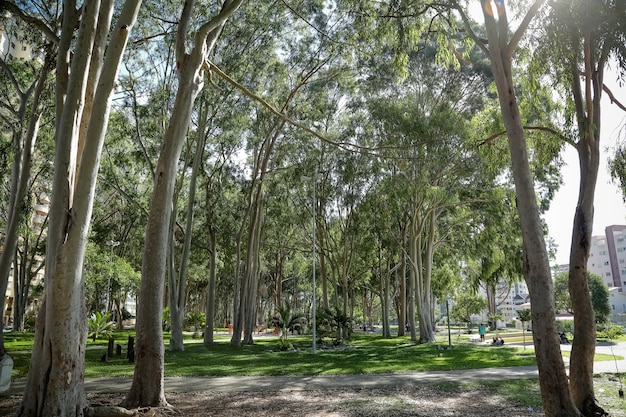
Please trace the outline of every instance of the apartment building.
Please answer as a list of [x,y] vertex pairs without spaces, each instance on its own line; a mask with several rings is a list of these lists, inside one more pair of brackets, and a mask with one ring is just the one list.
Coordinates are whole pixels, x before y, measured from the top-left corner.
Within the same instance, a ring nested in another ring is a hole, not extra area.
[[626,225],[612,225],[605,228],[604,235],[593,236],[591,241],[590,256],[587,265],[588,271],[600,275],[609,288],[618,288],[620,292],[626,285]]
[[15,21],[12,19],[10,14],[6,13],[2,18],[3,24],[0,24],[0,57],[4,60],[11,58],[18,59],[22,61],[27,61],[34,58],[31,45],[24,33],[20,31]]

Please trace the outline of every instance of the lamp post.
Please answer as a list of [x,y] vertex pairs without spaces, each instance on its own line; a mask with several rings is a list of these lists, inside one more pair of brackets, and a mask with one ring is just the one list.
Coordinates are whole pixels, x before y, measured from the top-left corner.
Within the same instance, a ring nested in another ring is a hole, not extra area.
[[106,244],[111,246],[111,250],[109,263],[110,269],[109,273],[107,276],[107,282],[106,299],[105,312],[107,313],[109,312],[110,296],[110,286],[111,276],[113,272],[112,265],[113,267],[113,252],[114,248],[120,245],[120,243],[121,242],[117,241],[110,240],[106,242]]

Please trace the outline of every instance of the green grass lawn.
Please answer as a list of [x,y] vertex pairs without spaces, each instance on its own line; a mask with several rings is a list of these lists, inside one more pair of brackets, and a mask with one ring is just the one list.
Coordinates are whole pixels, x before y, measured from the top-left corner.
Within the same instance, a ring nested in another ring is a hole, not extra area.
[[[311,351],[311,339],[306,337],[289,337],[295,349],[288,351],[280,351],[277,338],[259,338],[254,345],[236,348],[229,345],[229,338],[217,336],[215,345],[207,349],[199,340],[187,339],[184,352],[170,352],[166,347],[165,360],[165,376],[219,376],[242,375],[270,376],[275,375],[321,375],[375,373],[389,373],[528,365],[535,365],[535,359],[531,352],[519,348],[478,346],[468,343],[455,344],[449,350],[446,343],[421,345],[412,344],[409,337],[396,337],[386,340],[375,334],[354,334],[351,340],[338,349],[327,349],[320,345],[315,356]],[[109,358],[108,362],[101,362],[101,357],[106,351],[107,340],[89,341],[86,353],[86,377],[121,376],[132,376],[134,368],[125,358],[128,333],[116,333],[115,343],[124,345],[122,356]],[[16,334],[6,336],[6,346],[15,361],[14,377],[26,377],[32,344],[32,334]]]
[[[223,376],[252,375],[261,376],[294,375],[372,374],[532,365],[536,364],[533,350],[510,346],[498,347],[480,345],[455,337],[452,348],[448,349],[447,335],[441,337],[438,344],[417,345],[412,343],[408,337],[396,337],[384,340],[380,335],[356,333],[342,348],[328,349],[319,343],[317,353],[313,355],[310,337],[289,337],[295,349],[288,351],[280,351],[277,338],[257,338],[254,345],[237,348],[229,346],[229,336],[215,335],[216,343],[210,348],[205,348],[201,341],[186,335],[185,352],[171,352],[165,349],[165,376]],[[88,341],[85,372],[86,378],[113,376],[131,377],[135,366],[125,358],[128,337],[133,332],[115,332],[115,343],[123,345],[123,356],[110,358],[106,363],[100,360],[107,347],[107,340]],[[536,408],[542,406],[538,379],[520,379],[507,381],[483,381],[475,383],[448,383],[436,384],[441,391],[458,389],[459,386],[476,384],[487,387],[491,392]],[[600,404],[614,416],[626,416],[626,402],[617,395],[625,374],[598,375],[594,380],[596,394]],[[6,333],[5,339],[6,346],[15,361],[13,378],[26,377],[34,337],[32,333]],[[614,360],[613,356],[597,354],[595,360]],[[166,332],[164,343],[168,342],[170,336]],[[567,356],[570,352],[564,351],[562,355]]]
[[[289,341],[294,345],[294,350],[280,351],[278,338],[257,338],[254,345],[237,348],[230,346],[228,336],[215,336],[215,345],[206,349],[200,340],[187,337],[184,352],[171,352],[165,348],[165,376],[226,376],[247,375],[256,376],[364,374],[413,372],[418,371],[441,371],[461,369],[531,365],[536,363],[532,350],[508,346],[494,347],[458,341],[448,350],[447,337],[442,336],[441,343],[420,345],[413,344],[408,336],[383,339],[380,335],[355,333],[349,341],[339,348],[327,348],[320,344],[316,354],[312,353],[310,337],[290,337]],[[113,356],[106,362],[100,361],[107,348],[107,340],[87,341],[85,373],[86,378],[112,376],[132,376],[135,366],[126,359],[126,345],[130,332],[115,332],[115,343],[123,346],[122,356]],[[33,333],[6,333],[5,345],[15,361],[13,377],[19,378],[27,375],[33,340]],[[598,360],[614,360],[611,355],[597,355]],[[165,342],[167,345],[169,335],[165,333]]]

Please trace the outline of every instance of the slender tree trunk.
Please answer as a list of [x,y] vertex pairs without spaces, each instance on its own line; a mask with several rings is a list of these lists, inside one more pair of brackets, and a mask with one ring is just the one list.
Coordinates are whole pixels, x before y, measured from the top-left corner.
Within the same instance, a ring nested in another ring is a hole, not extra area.
[[400,267],[399,278],[400,290],[399,299],[398,332],[398,336],[405,336],[405,327],[407,323],[407,289],[406,266],[406,255],[405,251],[406,233],[406,228],[403,226],[401,233]]
[[385,277],[381,282],[381,304],[383,311],[383,338],[391,338],[390,320],[389,315],[390,295],[389,297],[390,290],[391,270],[390,265],[390,261],[387,261],[387,267],[385,273],[381,270],[381,278]]
[[[178,274],[172,271],[174,277],[172,289],[176,288],[176,292],[170,297],[170,308],[176,312],[176,320],[172,320],[172,332],[170,340],[170,350],[175,351],[184,351],[183,334],[182,328],[186,310],[185,305],[187,286],[187,273],[193,233],[194,208],[197,183],[197,178],[202,166],[201,164],[204,153],[204,148],[206,141],[206,135],[208,119],[207,105],[203,103],[199,118],[200,121],[196,135],[196,146],[190,180],[188,201],[187,206],[185,231],[183,249],[180,261],[180,265]],[[172,260],[174,260],[173,253],[172,254]]]
[[[486,286],[487,301],[489,317],[495,317],[497,310],[496,299],[495,292],[496,294],[495,284],[488,283]],[[497,324],[495,320],[489,320],[489,327],[491,331],[496,330]]]
[[600,144],[601,104],[604,63],[601,58],[594,69],[591,34],[586,34],[584,40],[585,74],[585,93],[580,87],[577,64],[573,63],[570,70],[573,75],[573,90],[580,137],[576,147],[578,152],[580,173],[580,181],[578,201],[574,217],[570,253],[569,280],[569,290],[574,317],[575,336],[572,346],[570,366],[570,389],[576,407],[586,416],[604,415],[605,411],[596,403],[593,381],[593,364],[596,342],[596,330],[595,317],[588,284],[587,267],[590,251],[594,212],[594,202],[600,157]]
[[319,266],[319,275],[321,280],[322,288],[322,307],[326,310],[330,309],[328,294],[328,277],[326,265],[326,256],[324,234],[323,228],[317,227],[316,229],[318,230],[317,237],[318,244],[317,246],[318,250]]
[[212,228],[209,233],[209,284],[207,288],[205,315],[204,346],[208,347],[212,345],[214,341],[215,314],[216,308],[215,302],[216,294],[216,265],[217,255],[216,251],[217,245],[215,232]]
[[412,342],[417,343],[417,330],[415,325],[416,317],[416,304],[417,284],[418,278],[416,260],[418,256],[418,243],[417,238],[411,230],[409,237],[409,252],[408,256],[410,263],[410,276],[408,296],[408,317],[410,334]]
[[[553,289],[549,260],[544,240],[543,229],[536,198],[532,173],[530,168],[526,141],[515,93],[511,65],[512,56],[516,43],[507,41],[509,35],[504,5],[498,4],[497,8],[500,24],[495,21],[493,13],[483,7],[488,39],[488,49],[497,89],[503,120],[506,128],[512,161],[512,168],[523,241],[523,260],[524,276],[529,289],[532,305],[533,338],[538,368],[542,399],[545,415],[551,417],[581,416],[572,400],[569,389],[568,379],[561,354],[555,320]],[[537,9],[543,1],[537,1],[533,7]]]

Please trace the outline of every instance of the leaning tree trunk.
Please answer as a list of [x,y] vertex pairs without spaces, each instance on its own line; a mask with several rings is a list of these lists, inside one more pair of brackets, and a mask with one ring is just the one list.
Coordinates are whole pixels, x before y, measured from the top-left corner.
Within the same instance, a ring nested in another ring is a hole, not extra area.
[[[533,176],[530,168],[526,141],[515,93],[515,87],[512,75],[512,55],[526,26],[520,26],[514,38],[509,42],[508,26],[504,4],[497,3],[497,10],[499,19],[497,23],[490,8],[483,4],[483,11],[488,40],[488,51],[495,80],[502,115],[508,138],[517,203],[523,242],[523,269],[532,304],[533,339],[538,368],[542,399],[545,415],[551,417],[581,416],[570,396],[568,380],[560,349],[555,320],[553,286],[548,256],[545,244],[542,225],[533,182]],[[522,24],[527,26],[530,19],[544,1],[537,0]]]

